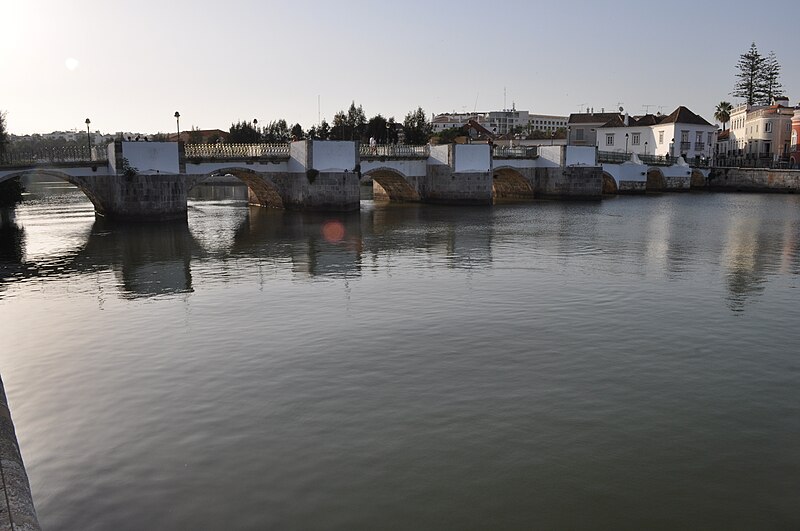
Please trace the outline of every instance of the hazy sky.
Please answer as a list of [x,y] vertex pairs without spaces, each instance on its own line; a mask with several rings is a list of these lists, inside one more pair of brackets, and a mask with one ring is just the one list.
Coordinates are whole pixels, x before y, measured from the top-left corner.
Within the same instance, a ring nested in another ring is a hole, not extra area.
[[174,111],[181,111],[181,128],[228,128],[233,120],[258,118],[261,124],[279,118],[308,127],[317,123],[319,98],[322,117],[330,121],[336,111],[356,100],[370,117],[378,113],[402,120],[406,113],[420,105],[429,113],[494,110],[507,106],[538,113],[565,114],[578,111],[582,104],[609,111],[621,105],[632,114],[642,114],[645,104],[668,113],[682,103],[711,121],[716,102],[730,100],[737,59],[754,40],[764,56],[773,49],[783,65],[782,82],[794,105],[800,100],[800,71],[797,57],[800,2],[688,1],[448,1],[298,1],[0,0],[0,110],[6,110],[9,131],[16,134],[85,128],[84,119],[90,117],[93,130],[154,132],[175,130]]

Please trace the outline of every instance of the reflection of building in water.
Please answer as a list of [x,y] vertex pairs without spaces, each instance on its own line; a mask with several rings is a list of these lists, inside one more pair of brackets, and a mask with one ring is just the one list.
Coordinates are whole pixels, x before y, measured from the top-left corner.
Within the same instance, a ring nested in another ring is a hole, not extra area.
[[794,208],[770,208],[764,203],[774,198],[754,196],[751,200],[758,208],[742,209],[734,213],[729,226],[723,259],[723,265],[727,271],[727,283],[731,308],[735,311],[742,311],[747,299],[764,291],[768,276],[783,271],[796,271],[798,267],[797,260],[798,250],[795,231],[799,219]]

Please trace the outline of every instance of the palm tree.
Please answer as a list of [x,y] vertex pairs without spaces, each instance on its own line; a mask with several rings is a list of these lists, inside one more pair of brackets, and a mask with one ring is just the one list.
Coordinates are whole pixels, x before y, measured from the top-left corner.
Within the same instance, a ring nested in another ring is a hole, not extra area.
[[727,123],[730,119],[730,113],[733,108],[732,104],[726,101],[722,101],[716,106],[716,110],[714,116],[715,119],[723,124],[723,131],[725,131],[725,127]]

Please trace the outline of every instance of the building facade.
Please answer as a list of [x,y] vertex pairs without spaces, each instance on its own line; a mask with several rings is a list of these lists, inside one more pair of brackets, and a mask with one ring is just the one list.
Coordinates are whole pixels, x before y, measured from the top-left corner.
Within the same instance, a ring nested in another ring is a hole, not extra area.
[[784,97],[775,99],[770,106],[754,106],[742,104],[734,108],[730,115],[730,128],[725,136],[720,138],[715,150],[719,163],[724,164],[742,160],[747,161],[758,160],[764,162],[788,161],[792,153],[793,118],[796,112],[794,108],[789,107],[789,99]]

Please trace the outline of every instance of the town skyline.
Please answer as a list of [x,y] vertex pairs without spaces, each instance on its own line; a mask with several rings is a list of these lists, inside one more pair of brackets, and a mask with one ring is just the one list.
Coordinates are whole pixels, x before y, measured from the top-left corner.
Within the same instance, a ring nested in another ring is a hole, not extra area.
[[[791,105],[798,101],[799,72],[790,69],[792,21],[800,9],[786,1],[774,5],[783,15],[762,26],[734,13],[746,13],[744,2],[730,2],[724,18],[713,7],[678,1],[663,14],[628,2],[574,2],[567,5],[533,5],[512,1],[493,11],[476,2],[427,4],[411,0],[400,8],[355,1],[332,5],[239,2],[222,12],[212,4],[175,2],[165,6],[146,0],[132,5],[109,5],[92,1],[69,4],[46,1],[34,4],[15,2],[2,5],[0,72],[17,82],[4,86],[0,106],[7,114],[8,132],[19,135],[83,129],[87,116],[96,131],[173,132],[175,110],[181,113],[181,128],[227,129],[233,121],[258,119],[261,124],[282,118],[307,128],[356,102],[368,116],[379,114],[401,120],[420,105],[428,115],[518,108],[538,114],[564,115],[587,110],[613,112],[622,107],[632,115],[671,111],[682,104],[711,122],[718,101],[740,102],[731,95],[738,58],[754,41],[764,55],[774,50],[783,67],[781,79]],[[715,34],[724,39],[725,46],[712,46]]]

